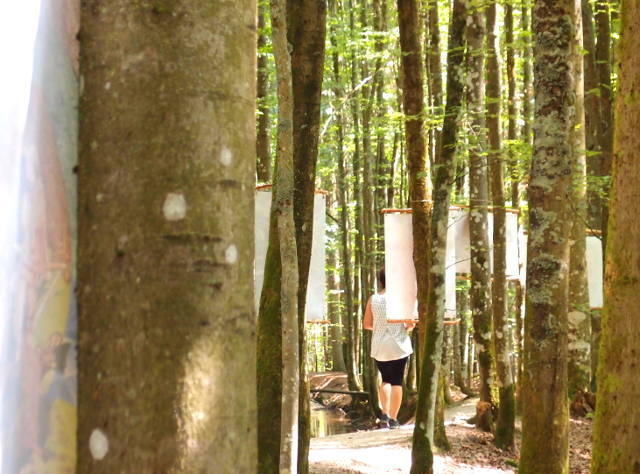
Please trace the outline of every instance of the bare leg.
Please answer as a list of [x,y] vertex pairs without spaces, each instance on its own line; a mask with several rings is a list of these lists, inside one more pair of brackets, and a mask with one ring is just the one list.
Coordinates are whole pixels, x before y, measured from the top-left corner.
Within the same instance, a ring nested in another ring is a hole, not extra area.
[[388,415],[393,419],[397,419],[398,412],[402,401],[402,385],[391,385],[390,395],[389,408]]
[[383,413],[389,415],[391,395],[392,395],[392,386],[388,383],[383,382],[379,388],[379,396],[381,407]]

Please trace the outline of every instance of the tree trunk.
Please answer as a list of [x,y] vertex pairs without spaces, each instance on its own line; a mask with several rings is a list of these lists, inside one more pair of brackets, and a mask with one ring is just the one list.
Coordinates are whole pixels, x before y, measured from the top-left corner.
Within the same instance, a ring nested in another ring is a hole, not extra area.
[[258,111],[256,140],[257,172],[257,182],[268,183],[271,178],[270,126],[269,107],[268,100],[269,78],[267,54],[263,50],[267,44],[266,22],[265,18],[267,14],[266,9],[266,3],[262,2],[258,4],[258,41],[257,45],[258,49],[257,58],[257,107]]
[[572,161],[571,142],[574,117],[573,45],[575,0],[536,0],[534,8],[535,76],[535,139],[529,188],[530,224],[528,247],[523,396],[523,435],[519,471],[524,474],[545,472],[568,473],[567,332],[568,278],[570,223],[568,201],[570,197]]
[[508,91],[507,107],[508,123],[507,137],[509,141],[508,154],[507,161],[511,187],[510,197],[511,201],[511,207],[515,209],[519,209],[520,179],[520,173],[518,155],[513,148],[517,135],[516,79],[515,72],[514,22],[513,15],[513,5],[509,1],[505,6],[505,26],[506,32],[505,36],[506,48],[506,68]]
[[[455,168],[455,156],[457,141],[457,121],[462,97],[463,83],[463,41],[466,10],[464,1],[454,0],[451,24],[449,35],[448,64],[447,100],[442,135],[442,143],[434,179],[434,199],[430,233],[431,241],[428,281],[428,295],[426,313],[426,333],[424,350],[420,368],[418,403],[416,415],[416,423],[413,434],[411,474],[433,473],[433,438],[435,419],[435,409],[441,349],[444,311],[444,293],[445,255],[450,197]],[[416,5],[404,0],[398,3],[401,19],[405,14],[416,16],[415,10],[411,8],[405,13],[402,9]],[[424,301],[419,302],[419,312],[424,312]],[[414,220],[417,213],[414,209]],[[417,272],[420,265],[416,264]]]
[[[487,36],[488,44],[487,67],[487,123],[490,149],[489,157],[491,176],[491,191],[493,206],[493,273],[492,296],[493,322],[493,342],[498,380],[499,408],[495,434],[495,445],[502,449],[510,449],[514,444],[515,418],[515,387],[511,369],[508,314],[507,307],[506,258],[506,218],[503,170],[503,157],[500,122],[500,110],[501,92],[500,69],[498,59],[499,51],[495,30],[496,26],[497,6],[493,0],[487,7]],[[515,127],[509,129],[515,131]]]
[[339,278],[338,261],[337,255],[338,249],[328,252],[328,270],[330,271],[329,288],[329,314],[330,328],[329,333],[331,360],[332,362],[331,367],[333,371],[337,371],[346,372],[346,367],[344,360],[344,348],[343,327],[341,319],[341,303]]
[[[469,160],[469,203],[470,213],[469,226],[471,249],[471,278],[470,303],[480,374],[480,401],[492,404],[491,383],[493,361],[491,345],[492,322],[491,288],[491,275],[489,253],[488,226],[488,182],[486,148],[484,137],[485,130],[484,109],[484,86],[485,82],[483,45],[485,36],[485,12],[476,7],[468,15],[467,29],[468,53],[468,104],[471,126]],[[492,431],[492,420],[488,417],[478,417],[478,420],[487,421],[480,429]]]
[[280,440],[279,472],[286,474],[296,472],[298,444],[298,401],[300,394],[300,385],[299,371],[300,361],[304,364],[304,352],[299,352],[298,327],[298,258],[293,206],[294,198],[293,133],[292,127],[293,117],[292,70],[287,41],[287,8],[285,0],[270,0],[271,12],[272,38],[276,68],[278,107],[278,125],[275,180],[273,191],[273,213],[277,222],[281,264],[280,302],[281,306],[282,347],[281,423]]
[[[595,54],[596,66],[598,71],[599,87],[600,121],[598,130],[600,149],[600,177],[610,177],[613,147],[613,120],[611,70],[611,25],[609,0],[595,0],[596,14],[597,41]],[[606,243],[608,214],[608,199],[604,197],[601,201],[602,221],[600,225],[602,230],[604,255],[607,247]],[[601,192],[608,196],[608,185],[603,183]]]
[[[598,97],[599,87],[599,81],[595,55],[596,48],[593,15],[591,4],[589,0],[582,0],[581,6],[583,29],[583,46],[585,53],[583,57],[584,75],[584,85],[585,95],[584,99],[585,117],[585,135],[587,155],[586,160],[587,170],[587,176],[594,177],[600,175],[600,147],[598,130],[600,126],[600,102]],[[596,187],[592,182],[587,189],[588,201],[588,226],[593,229],[600,229],[602,220],[601,209],[601,199]]]
[[524,289],[520,280],[515,280],[514,284],[515,288],[514,302],[515,322],[515,336],[517,360],[517,368],[516,372],[517,376],[516,393],[516,412],[521,415],[522,411],[522,394],[523,372],[524,344],[524,324],[523,311]]
[[[353,301],[350,245],[348,219],[347,187],[344,151],[344,120],[341,105],[343,94],[339,58],[337,52],[337,41],[335,31],[332,27],[330,37],[333,48],[332,58],[335,87],[334,92],[336,99],[337,156],[338,166],[337,186],[338,202],[340,209],[340,235],[341,247],[340,247],[342,267],[341,282],[344,294],[344,315],[343,320],[345,324],[344,356],[349,390],[355,391],[360,390],[360,384],[357,377],[357,372],[354,341],[355,337],[354,324],[355,307]],[[334,3],[332,4],[334,14],[339,15]]]
[[[85,84],[80,103],[78,291],[78,472],[212,472],[256,472],[255,411],[255,320],[253,289],[253,190],[255,179],[255,45],[256,3],[190,2],[180,0],[155,6],[115,0],[105,9],[103,2],[88,0],[82,3],[81,73]],[[233,396],[227,391],[229,376],[234,378]]]
[[[299,288],[298,293],[300,354],[306,354],[305,327],[305,308],[312,242],[316,168],[319,138],[321,97],[324,66],[326,19],[326,3],[315,0],[287,0],[287,37],[291,48],[291,58],[293,97],[294,207],[294,214],[298,255]],[[300,414],[298,464],[298,472],[305,474],[308,470],[308,457],[310,437],[310,414],[309,383],[304,358],[300,358]]]
[[531,2],[528,0],[523,0],[521,22],[523,35],[522,40],[524,43],[522,54],[523,70],[522,115],[523,124],[522,131],[522,139],[525,144],[531,146],[533,137],[532,130],[532,97],[533,95],[532,88],[533,75],[531,57],[532,59],[532,42],[528,34],[532,30],[531,23]]
[[[430,101],[432,108],[431,112],[434,117],[440,117],[443,112],[442,109],[443,100],[442,93],[442,74],[440,44],[439,15],[438,4],[438,0],[428,0],[427,7],[427,32],[428,36],[425,60],[428,70],[428,75],[427,80],[429,85]],[[441,138],[441,134],[435,126],[429,128],[432,144],[430,152],[431,163],[435,163]]]
[[587,281],[586,254],[586,233],[585,229],[587,221],[586,184],[586,158],[583,57],[582,53],[583,43],[581,1],[576,1],[575,68],[574,78],[576,95],[575,112],[575,124],[573,130],[573,174],[570,200],[572,209],[571,237],[570,243],[568,335],[569,340],[568,353],[568,392],[570,401],[585,391],[589,390],[591,376],[590,353],[591,327]]
[[619,51],[620,62],[618,96],[616,103],[616,116],[622,118],[616,122],[613,169],[612,196],[610,203],[609,236],[606,270],[602,341],[598,374],[597,408],[594,429],[592,472],[596,474],[619,472],[637,472],[640,468],[640,432],[638,398],[640,383],[638,376],[638,355],[640,351],[640,294],[638,290],[640,253],[638,243],[640,236],[640,223],[638,219],[637,204],[640,200],[640,165],[637,154],[640,144],[640,104],[636,98],[640,87],[640,60],[637,53],[640,46],[640,38],[637,33],[640,26],[640,5],[636,2],[622,2],[622,29]]

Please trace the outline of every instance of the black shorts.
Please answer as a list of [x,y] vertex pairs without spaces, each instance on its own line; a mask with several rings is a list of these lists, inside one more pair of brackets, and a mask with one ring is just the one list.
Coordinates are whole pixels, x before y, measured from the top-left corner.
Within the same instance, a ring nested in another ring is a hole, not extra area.
[[377,366],[382,376],[383,383],[387,383],[394,385],[401,386],[403,381],[404,371],[408,358],[409,357],[403,357],[405,358],[388,361],[376,361]]

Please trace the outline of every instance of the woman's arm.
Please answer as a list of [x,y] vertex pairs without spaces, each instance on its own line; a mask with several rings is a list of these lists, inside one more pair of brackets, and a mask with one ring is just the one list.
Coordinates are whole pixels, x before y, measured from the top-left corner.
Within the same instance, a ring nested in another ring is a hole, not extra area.
[[367,330],[373,330],[373,316],[371,304],[371,297],[370,297],[367,303],[364,316],[363,324],[363,328]]

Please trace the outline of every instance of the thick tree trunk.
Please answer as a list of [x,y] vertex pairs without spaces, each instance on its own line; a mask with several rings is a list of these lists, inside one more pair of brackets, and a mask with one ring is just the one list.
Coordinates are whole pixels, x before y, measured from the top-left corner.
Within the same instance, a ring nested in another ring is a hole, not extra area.
[[[419,394],[415,426],[413,436],[411,474],[433,473],[433,438],[435,419],[435,406],[438,382],[444,311],[444,293],[445,255],[450,197],[455,168],[455,156],[457,141],[457,123],[463,88],[463,43],[466,8],[464,1],[454,0],[449,37],[447,99],[442,135],[442,143],[434,179],[434,200],[430,231],[431,243],[428,279],[428,306],[426,310],[426,332],[424,354],[420,367]],[[405,0],[398,3],[403,7]]]
[[291,58],[288,50],[287,37],[287,9],[285,0],[270,0],[271,12],[272,38],[276,68],[278,107],[278,127],[274,192],[272,213],[277,221],[281,266],[280,302],[282,335],[282,379],[279,472],[285,474],[296,473],[298,445],[298,401],[300,394],[300,383],[299,372],[300,360],[304,364],[304,352],[299,352],[298,309],[298,289],[299,283],[293,201],[294,202],[293,125],[293,103]]
[[[486,26],[484,11],[477,7],[469,13],[466,27],[468,46],[468,104],[471,125],[469,159],[469,204],[470,212],[469,227],[471,247],[470,253],[471,257],[470,267],[471,271],[470,305],[480,373],[480,400],[492,405],[491,382],[493,361],[491,336],[492,330],[491,276],[488,233],[488,181],[486,147],[484,138],[485,130],[484,108],[485,104],[485,79],[483,46]],[[489,416],[478,417],[478,421],[487,421],[479,428],[488,431],[493,429],[489,411]]]
[[568,471],[567,330],[569,244],[570,231],[569,200],[571,184],[572,154],[571,138],[574,121],[573,41],[575,0],[536,0],[534,7],[535,77],[535,139],[529,188],[530,226],[528,247],[523,396],[523,436],[519,469],[521,473],[564,473]]
[[[287,0],[287,35],[291,50],[293,102],[294,202],[294,213],[298,259],[299,284],[298,295],[300,354],[306,354],[305,329],[305,308],[312,242],[316,167],[317,160],[320,122],[320,108],[324,66],[326,21],[326,2],[314,0]],[[310,414],[309,383],[304,358],[300,358],[300,414],[298,464],[298,472],[305,474],[308,470],[308,457],[310,437]]]
[[574,78],[576,95],[575,112],[575,124],[573,130],[573,175],[570,199],[572,210],[570,249],[568,335],[569,340],[568,353],[568,389],[569,399],[573,400],[575,396],[589,389],[591,374],[590,346],[591,338],[591,327],[587,281],[586,254],[586,231],[587,213],[586,190],[586,149],[584,93],[583,43],[581,1],[576,1],[575,68]]
[[638,355],[640,351],[640,292],[637,285],[640,280],[640,253],[638,243],[640,236],[640,223],[638,219],[637,204],[640,200],[640,162],[637,154],[640,147],[640,104],[636,98],[640,87],[640,38],[637,33],[640,28],[640,4],[636,2],[622,2],[622,31],[619,50],[620,69],[616,116],[622,118],[616,122],[612,190],[612,197],[610,202],[609,237],[606,270],[602,341],[598,374],[597,408],[594,429],[592,472],[596,474],[619,472],[637,472],[640,468],[640,431],[638,397],[640,382],[638,375]]
[[[492,296],[493,322],[493,341],[498,381],[499,409],[495,433],[495,444],[502,449],[510,449],[514,444],[515,418],[515,387],[512,375],[510,356],[510,345],[507,303],[506,260],[506,218],[503,170],[503,154],[501,137],[500,116],[501,86],[499,61],[498,63],[499,48],[497,44],[496,29],[497,6],[495,0],[487,6],[487,35],[488,45],[487,66],[487,124],[489,140],[489,158],[491,177],[491,191],[493,206],[493,273]],[[509,130],[516,131],[515,126]]]
[[[78,292],[78,472],[111,474],[117,472],[214,472],[256,472],[255,407],[255,312],[253,306],[253,190],[255,179],[255,45],[256,3],[244,3],[176,1],[155,6],[116,0],[105,9],[103,2],[87,0],[82,3],[81,74],[85,83],[80,105]],[[230,375],[236,384],[232,397],[227,387]]]
[[258,49],[257,56],[257,107],[258,111],[256,141],[257,173],[257,182],[268,183],[271,178],[270,126],[269,107],[268,101],[269,79],[267,54],[263,50],[267,43],[266,23],[265,18],[267,14],[266,9],[266,3],[262,2],[258,4],[258,41],[257,45]]

